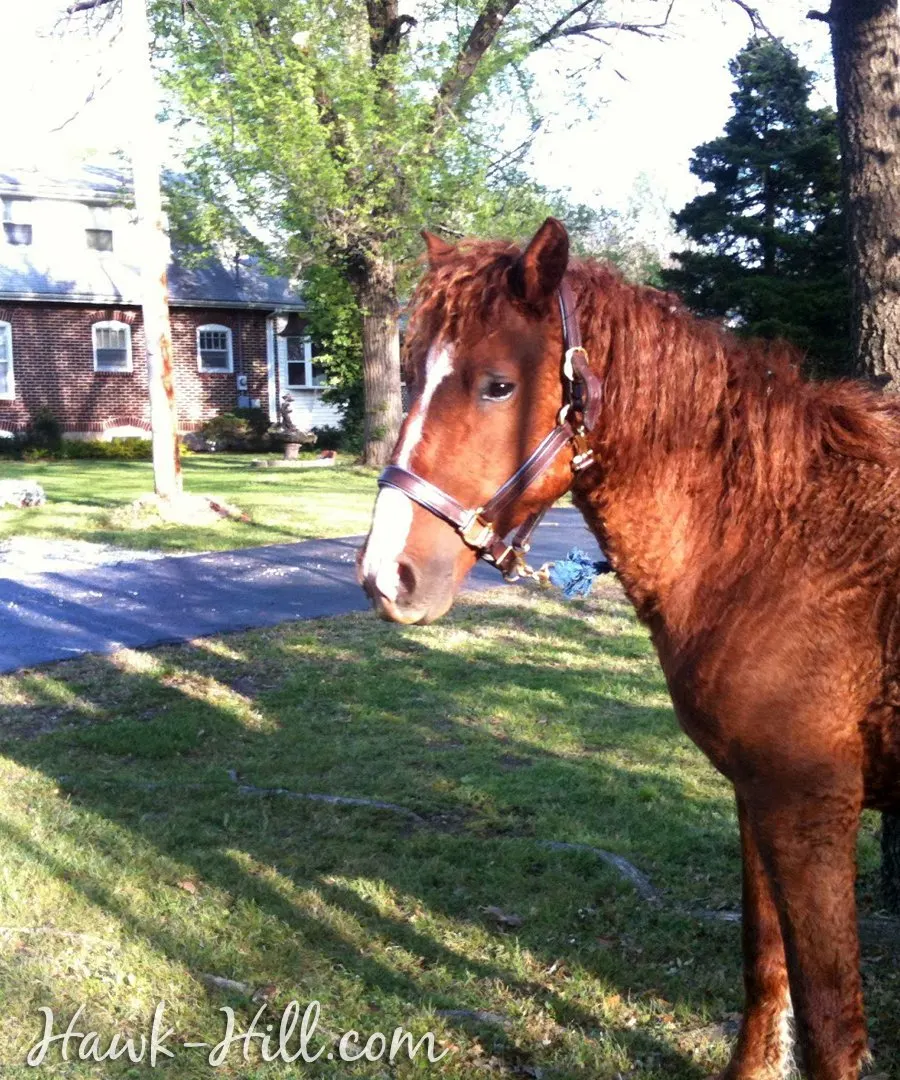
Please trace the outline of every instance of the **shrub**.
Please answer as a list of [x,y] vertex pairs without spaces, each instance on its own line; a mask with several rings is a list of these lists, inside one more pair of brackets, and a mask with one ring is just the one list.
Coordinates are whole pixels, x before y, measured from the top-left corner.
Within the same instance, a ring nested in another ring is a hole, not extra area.
[[46,407],[41,407],[34,414],[21,440],[21,444],[25,450],[41,450],[53,454],[59,452],[62,446],[63,438],[61,425],[51,410]]
[[335,451],[344,449],[344,443],[345,439],[343,430],[333,426],[322,426],[311,429],[316,438],[315,447],[320,450],[333,450]]
[[67,459],[79,460],[84,459],[122,461],[152,461],[152,440],[135,437],[117,437],[107,442],[96,440],[64,440],[60,456]]
[[233,413],[222,413],[205,422],[200,430],[202,437],[220,449],[242,449],[247,447],[250,435],[250,425],[247,420]]
[[247,441],[248,448],[257,449],[263,449],[267,447],[270,441],[269,434],[270,423],[268,411],[258,407],[238,407],[233,410],[232,415],[246,422],[249,429]]

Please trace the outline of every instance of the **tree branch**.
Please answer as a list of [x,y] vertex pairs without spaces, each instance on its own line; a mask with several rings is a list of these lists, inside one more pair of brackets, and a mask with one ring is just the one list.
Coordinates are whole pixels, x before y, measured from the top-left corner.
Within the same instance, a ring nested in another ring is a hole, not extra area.
[[745,12],[750,20],[752,27],[754,31],[763,33],[770,37],[776,37],[767,26],[756,8],[752,6],[744,0],[730,0]]
[[116,2],[116,0],[77,0],[79,1],[71,5],[66,10],[66,14],[71,15],[82,11],[91,10],[103,6],[107,4]]
[[530,49],[535,50],[562,38],[577,36],[589,36],[593,32],[599,30],[619,30],[635,33],[650,38],[659,37],[668,24],[675,0],[670,0],[664,19],[656,23],[631,23],[618,21],[592,20],[588,19],[581,23],[566,25],[574,16],[590,6],[591,0],[575,7],[544,32],[532,41]]
[[452,70],[445,77],[438,91],[436,114],[439,115],[446,110],[451,109],[457,104],[483,56],[493,43],[506,17],[518,4],[519,0],[487,0],[486,4],[471,30],[466,42],[457,57]]
[[810,10],[807,14],[806,18],[810,20],[824,22],[830,25],[832,21],[832,11],[822,12],[814,10]]
[[57,126],[51,129],[51,133],[56,133],[61,131],[77,118],[88,104],[95,99],[97,93],[106,88],[112,81],[112,75],[99,85],[95,85],[90,91],[81,105],[65,120]]
[[533,40],[532,44],[532,48],[539,48],[543,44],[547,43],[555,39],[559,32],[571,18],[580,13],[593,4],[596,0],[584,0],[579,4],[557,20],[550,28]]

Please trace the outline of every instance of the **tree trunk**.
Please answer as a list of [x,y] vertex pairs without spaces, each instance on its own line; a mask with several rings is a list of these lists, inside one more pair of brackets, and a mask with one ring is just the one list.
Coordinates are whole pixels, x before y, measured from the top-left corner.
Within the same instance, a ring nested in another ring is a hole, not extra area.
[[[826,17],[830,26],[835,72],[848,238],[852,304],[852,345],[860,374],[889,378],[888,387],[900,392],[900,70],[900,25],[896,0],[834,0]],[[900,915],[900,816],[884,814],[882,841],[882,885],[884,906]]]
[[150,61],[150,36],[144,0],[123,0],[123,27],[129,43],[129,63],[132,74],[132,160],[135,202],[139,240],[142,310],[149,391],[153,465],[155,492],[169,500],[182,492],[182,481],[173,370],[173,355],[167,293],[167,270],[169,259],[169,244],[162,214],[158,147],[159,136],[155,119],[157,100]]
[[869,376],[889,376],[892,389],[900,390],[900,71],[900,25],[896,0],[833,0],[827,19],[830,25],[835,71],[846,214],[849,237],[849,263],[852,299],[852,342],[860,371]]
[[363,464],[380,467],[387,464],[398,437],[402,417],[400,355],[397,292],[395,268],[388,260],[368,257],[351,278],[362,315],[363,361],[365,412]]

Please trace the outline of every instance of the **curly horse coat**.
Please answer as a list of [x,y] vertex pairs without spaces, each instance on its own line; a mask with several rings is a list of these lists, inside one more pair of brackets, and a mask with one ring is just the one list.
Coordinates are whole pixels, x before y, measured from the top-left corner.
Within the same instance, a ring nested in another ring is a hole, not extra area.
[[[793,1009],[803,1065],[810,1080],[854,1080],[866,1052],[854,894],[856,836],[861,809],[900,810],[900,413],[889,400],[857,383],[805,381],[788,347],[741,340],[716,325],[693,318],[672,296],[626,283],[601,264],[569,261],[567,233],[550,218],[524,251],[502,242],[472,242],[453,247],[427,234],[430,267],[416,293],[407,348],[418,391],[392,459],[470,506],[481,506],[554,426],[562,401],[560,366],[564,340],[555,294],[565,276],[575,294],[581,334],[602,392],[600,420],[590,434],[596,464],[574,475],[569,450],[496,523],[506,532],[569,489],[655,643],[680,725],[736,788],[743,857],[744,1023],[725,1080],[761,1080],[782,1075],[787,1066],[786,1018]],[[445,523],[391,488],[383,488],[360,560],[360,578],[381,616],[405,623],[430,621],[444,613],[478,555]]]

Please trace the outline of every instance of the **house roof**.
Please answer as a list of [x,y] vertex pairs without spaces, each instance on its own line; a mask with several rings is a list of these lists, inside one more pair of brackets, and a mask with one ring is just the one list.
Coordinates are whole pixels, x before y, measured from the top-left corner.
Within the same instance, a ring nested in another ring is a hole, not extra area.
[[[120,251],[98,252],[86,248],[72,249],[62,245],[13,245],[0,242],[0,300],[34,300],[77,303],[140,305],[141,299],[139,268],[134,258]],[[303,310],[305,305],[287,278],[265,275],[254,259],[244,258],[230,264],[216,257],[206,258],[200,266],[187,265],[175,253],[168,269],[169,297],[171,306],[257,308],[269,310]],[[119,170],[84,166],[75,175],[58,177],[29,170],[10,170],[0,167],[0,195],[110,204],[127,202],[131,197],[130,174]]]
[[98,202],[122,202],[130,199],[132,180],[128,170],[94,166],[82,165],[58,173],[30,168],[7,168],[0,165],[0,196],[12,196]]

